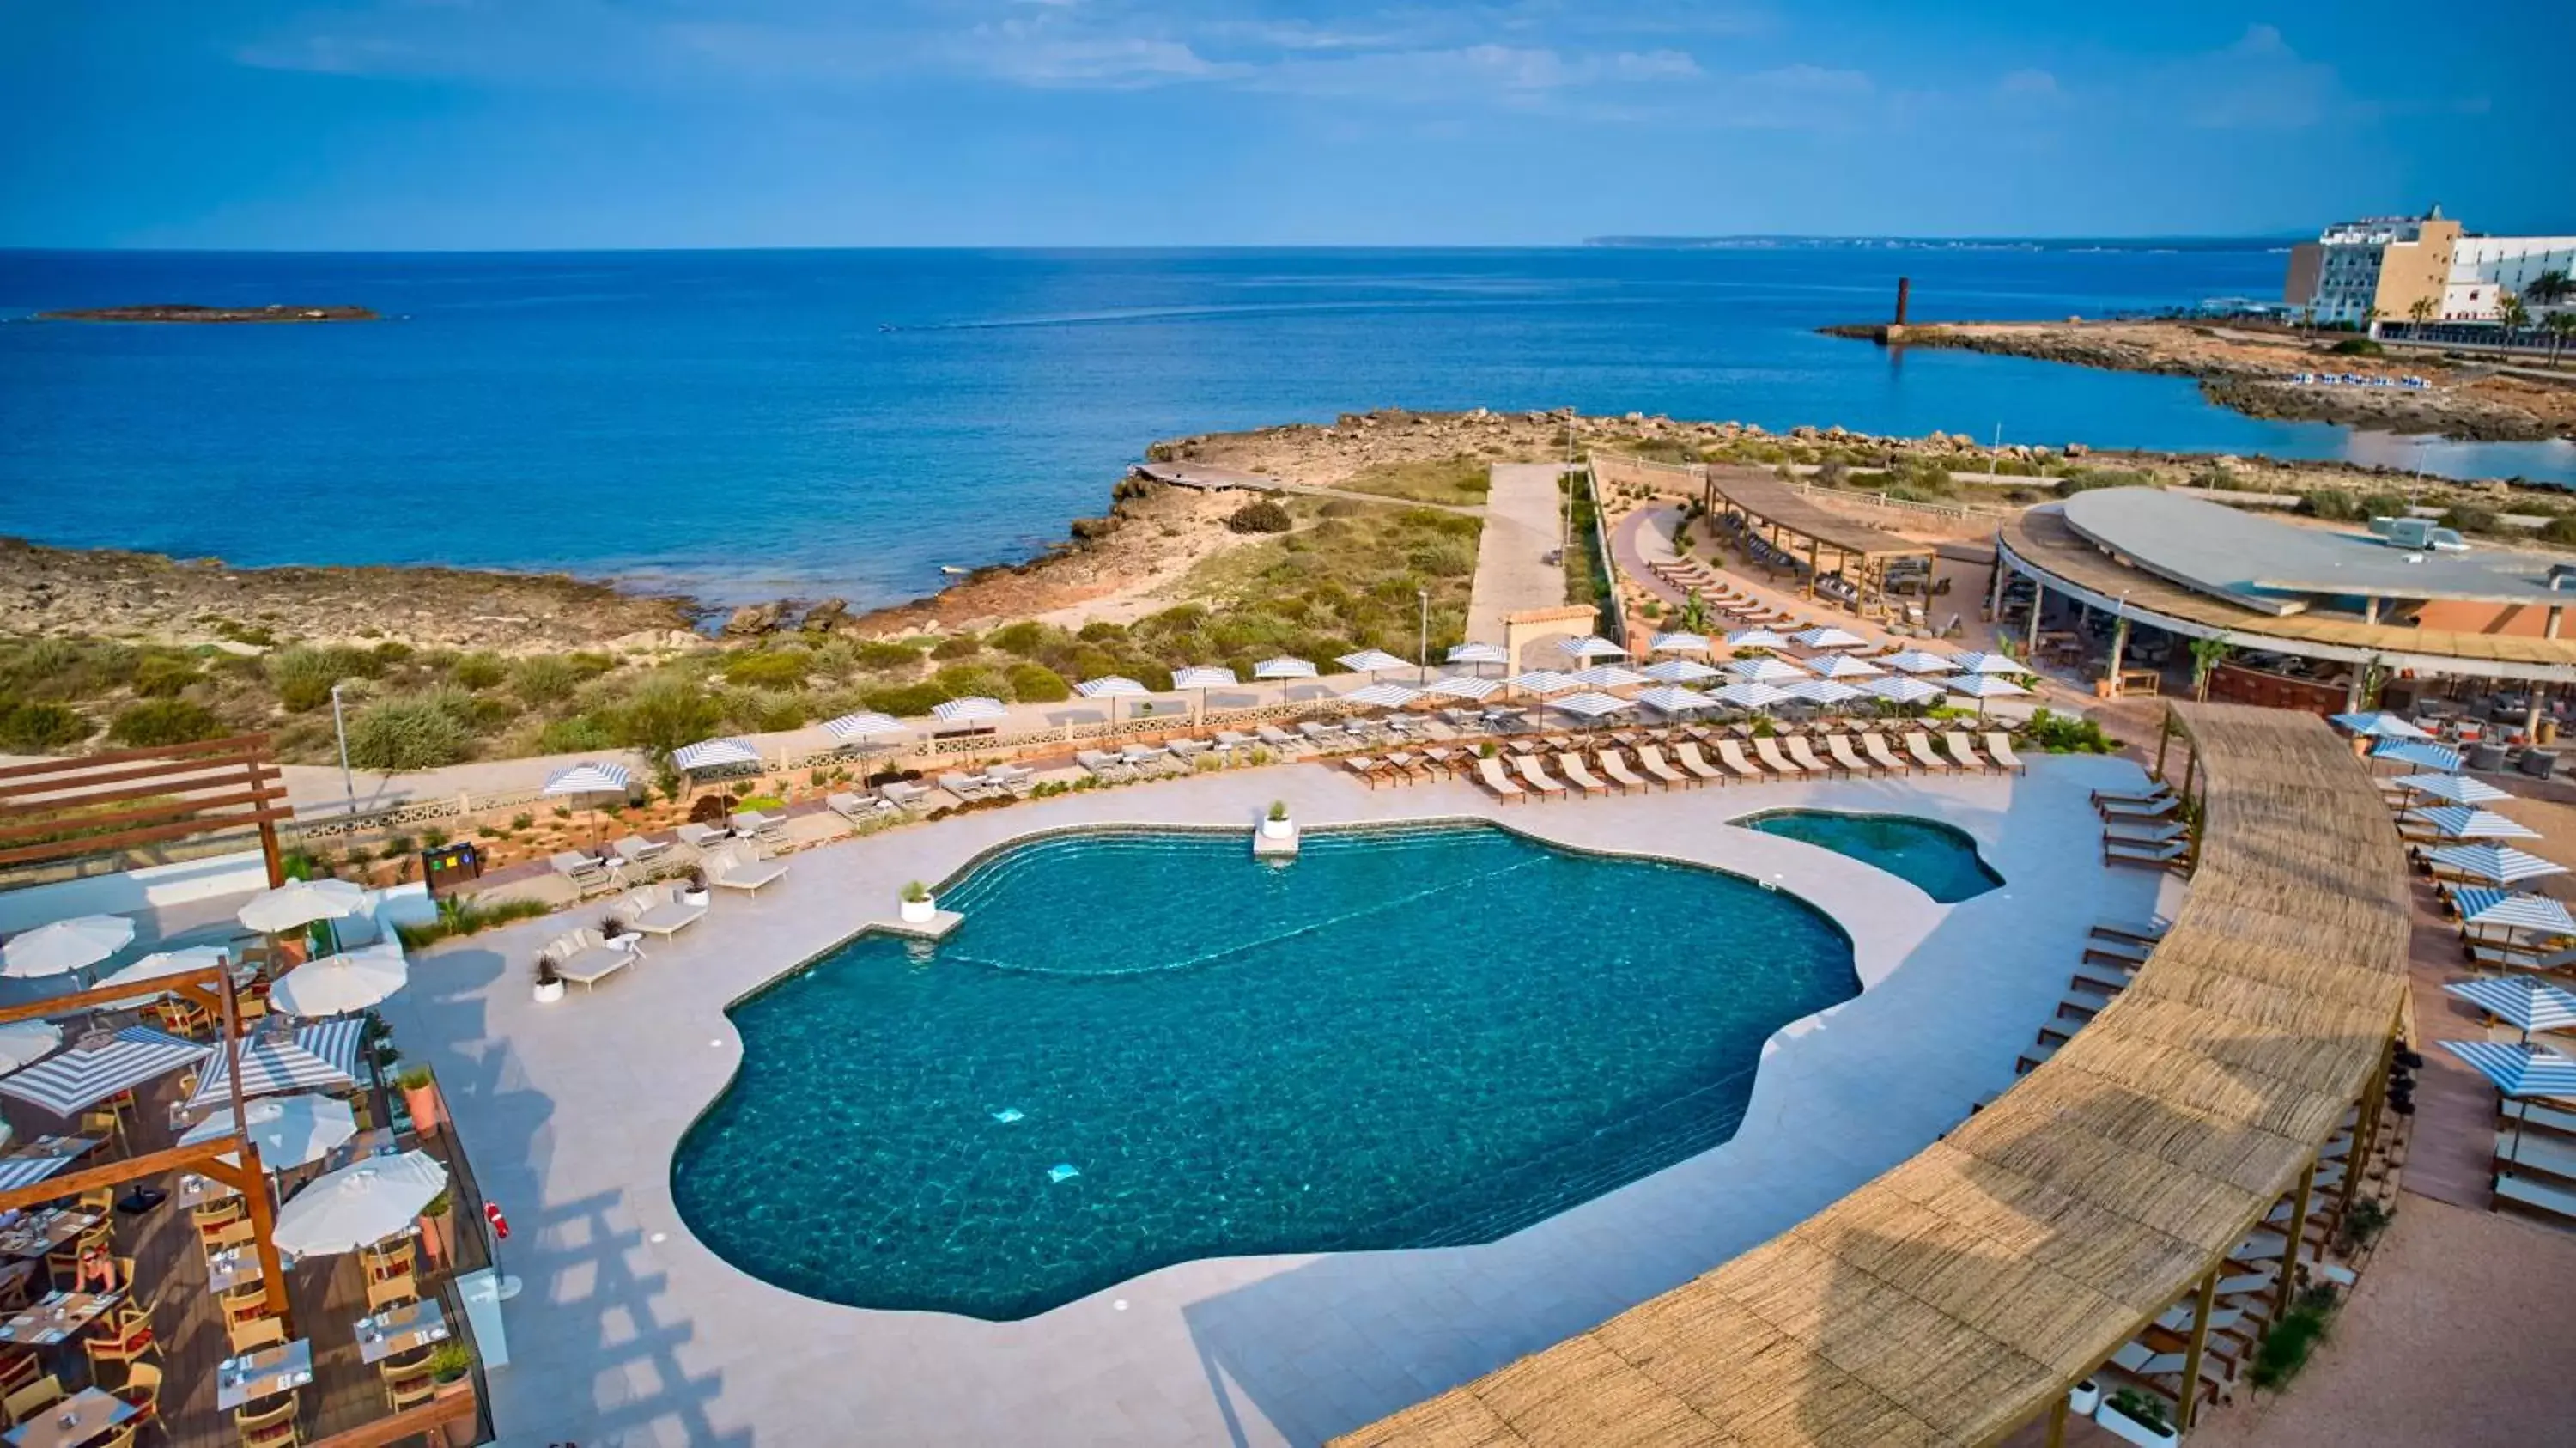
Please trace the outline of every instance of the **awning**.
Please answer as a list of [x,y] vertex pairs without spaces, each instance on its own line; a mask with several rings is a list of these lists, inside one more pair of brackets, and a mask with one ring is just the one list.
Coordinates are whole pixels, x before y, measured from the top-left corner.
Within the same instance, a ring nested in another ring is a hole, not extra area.
[[67,1119],[101,1101],[209,1056],[210,1048],[146,1026],[129,1026],[95,1047],[79,1045],[0,1080],[0,1093]]

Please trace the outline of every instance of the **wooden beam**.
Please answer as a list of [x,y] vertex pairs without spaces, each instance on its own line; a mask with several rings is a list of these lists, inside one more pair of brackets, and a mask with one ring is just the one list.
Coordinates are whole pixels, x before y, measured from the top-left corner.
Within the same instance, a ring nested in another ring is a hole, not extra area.
[[26,1208],[103,1187],[114,1187],[176,1171],[196,1169],[201,1163],[241,1148],[243,1141],[237,1137],[226,1137],[117,1160],[81,1170],[59,1174],[22,1187],[0,1192],[0,1210]]
[[96,766],[118,764],[139,760],[167,760],[205,756],[238,755],[244,757],[265,757],[272,737],[264,732],[170,745],[133,747],[72,757],[57,757],[0,767],[0,780],[35,777],[55,773],[76,773]]
[[55,808],[78,804],[83,793],[107,786],[143,781],[163,781],[246,772],[263,762],[253,757],[233,759],[180,761],[168,760],[125,767],[106,767],[79,775],[0,786],[0,800],[36,800],[36,807]]
[[9,1006],[0,1006],[0,1024],[72,1013],[85,1008],[104,1007],[162,990],[173,990],[189,986],[204,986],[219,990],[229,981],[229,966],[209,966],[156,978],[143,987],[132,984],[98,987]]
[[433,1398],[430,1402],[368,1422],[309,1444],[307,1448],[389,1448],[395,1444],[420,1439],[434,1443],[441,1442],[442,1425],[454,1422],[475,1422],[478,1415],[478,1400],[469,1375],[467,1390]]
[[294,819],[293,808],[279,805],[248,813],[200,818],[181,823],[127,831],[101,836],[80,836],[49,844],[0,850],[0,864],[33,863],[107,852],[130,845],[265,826]]
[[176,776],[120,788],[88,790],[51,799],[31,799],[33,791],[22,786],[15,796],[0,796],[27,800],[23,803],[0,803],[0,819],[78,812],[109,804],[192,794],[214,789],[238,787],[246,779],[282,788],[282,776],[260,764],[225,761],[211,767],[191,767],[184,777]]
[[[2303,1245],[2308,1208],[2320,1157],[2312,1154],[2302,1172],[2291,1230],[2287,1237],[2283,1265],[2274,1295],[2272,1323],[2275,1327],[2286,1315],[2295,1286],[2296,1270]],[[2351,1174],[2353,1164],[2347,1161],[2347,1176]]]
[[2069,1411],[2069,1401],[2066,1394],[2060,1393],[2050,1410],[2044,1448],[2062,1448]]
[[2213,1267],[2200,1284],[2195,1319],[2188,1344],[2175,1426],[2177,1432],[2187,1434],[2191,1427],[2199,1395],[2199,1379],[2215,1298],[2219,1272],[2223,1269],[2223,1264]]
[[97,813],[69,813],[40,818],[0,813],[0,819],[16,819],[16,823],[0,823],[0,841],[31,839],[70,845],[91,837],[90,831],[107,831],[119,827],[187,819],[222,820],[232,816],[213,815],[208,812],[262,806],[269,801],[285,798],[286,790],[281,786],[273,788],[255,787],[209,798],[168,798],[162,803]]

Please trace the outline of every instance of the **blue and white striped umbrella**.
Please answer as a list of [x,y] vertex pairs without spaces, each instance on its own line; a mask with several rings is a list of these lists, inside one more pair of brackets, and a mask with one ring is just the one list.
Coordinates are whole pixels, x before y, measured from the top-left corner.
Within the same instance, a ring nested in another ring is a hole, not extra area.
[[1381,650],[1369,649],[1337,657],[1335,662],[1348,671],[1374,674],[1382,671],[1412,667],[1412,662]]
[[16,1154],[0,1158],[0,1191],[15,1190],[47,1179],[79,1159],[83,1152],[64,1148],[41,1150],[32,1146]]
[[2456,873],[2503,885],[2565,872],[2567,867],[2512,847],[2489,844],[2472,844],[2436,848],[2426,855],[2428,862]]
[[1863,691],[1855,687],[1830,680],[1818,679],[1804,679],[1783,686],[1783,692],[1795,698],[1825,706],[1840,704],[1863,695]]
[[1784,690],[1768,684],[1750,681],[1739,681],[1715,690],[1710,696],[1720,704],[1729,707],[1751,709],[1763,709],[1771,707],[1791,697]]
[[1139,681],[1123,676],[1108,676],[1100,678],[1083,680],[1074,685],[1075,692],[1084,698],[1105,699],[1142,696],[1150,692]]
[[[1267,680],[1305,679],[1318,677],[1318,667],[1306,660],[1289,656],[1280,656],[1258,662],[1252,672],[1256,679]],[[1498,657],[1493,661],[1500,662],[1499,651],[1495,650]],[[1453,660],[1456,651],[1452,650]]]
[[1941,699],[1945,692],[1940,686],[1919,678],[1896,676],[1869,679],[1859,686],[1865,692],[1887,701],[1908,705],[1926,703]]
[[1500,680],[1468,675],[1447,675],[1433,679],[1425,688],[1424,692],[1429,695],[1479,701],[1502,689],[1505,685]]
[[1584,636],[1560,640],[1559,646],[1562,651],[1575,658],[1587,660],[1595,658],[1618,658],[1626,656],[1627,651],[1618,644],[1598,636]]
[[2439,1044],[2487,1077],[2506,1097],[2576,1096],[2576,1061],[2553,1050],[2527,1044],[2445,1040]]
[[1809,676],[1803,668],[1782,658],[1774,657],[1755,657],[1731,660],[1726,666],[1727,671],[1742,681],[1777,685]]
[[1378,682],[1362,687],[1342,696],[1342,701],[1355,706],[1371,708],[1401,708],[1413,702],[1421,696],[1422,690],[1396,683]]
[[1759,648],[1775,649],[1788,646],[1787,638],[1773,630],[1762,627],[1753,627],[1730,632],[1725,637],[1725,643],[1732,649]]
[[1849,655],[1839,654],[1824,654],[1805,659],[1805,665],[1819,677],[1840,680],[1866,679],[1883,676],[1886,671],[1877,665]]
[[1971,674],[2026,676],[2034,672],[2021,662],[2004,654],[1988,652],[1969,652],[1955,657],[1951,662],[1958,671]]
[[2463,764],[2458,751],[2440,745],[2416,741],[2388,739],[2378,743],[2371,750],[2371,758],[2388,760],[2411,768],[2457,773]]
[[1805,648],[1820,650],[1843,649],[1862,646],[1866,641],[1859,636],[1841,628],[1825,625],[1818,625],[1790,635],[1790,640]]
[[2469,887],[2455,892],[2454,900],[2464,924],[2529,930],[2562,934],[2576,934],[2576,917],[2571,917],[2565,906],[2553,898],[2489,887]]
[[1647,676],[1661,683],[1673,685],[1687,685],[1722,676],[1722,671],[1707,664],[1691,659],[1670,659],[1649,665],[1642,672]]
[[1695,632],[1674,631],[1655,634],[1650,646],[1650,652],[1658,653],[1679,652],[1710,652],[1711,642],[1706,636]]
[[760,763],[761,757],[756,747],[744,738],[732,737],[703,741],[683,746],[672,753],[673,764],[684,772],[707,768]]
[[2576,994],[2531,976],[2520,975],[2504,977],[2486,977],[2448,983],[2445,992],[2476,1005],[2479,1009],[2519,1027],[2525,1034],[2576,1026]]
[[1710,695],[1688,688],[1672,685],[1662,685],[1641,691],[1636,697],[1636,702],[1668,715],[1677,715],[1695,710],[1715,707],[1718,701]]
[[207,1057],[210,1048],[146,1026],[129,1026],[99,1044],[76,1044],[70,1049],[0,1080],[0,1093],[61,1117],[70,1118],[100,1101]]
[[547,778],[541,792],[545,797],[620,792],[626,791],[631,773],[625,766],[611,763],[585,762],[557,770]]
[[825,721],[821,727],[839,739],[851,741],[907,732],[908,726],[892,716],[879,712],[861,711]]
[[1575,682],[1587,688],[1602,690],[1643,685],[1653,681],[1649,675],[1615,664],[1603,664],[1584,669],[1572,675]]
[[1909,674],[1949,673],[1957,671],[1958,666],[1955,660],[1948,656],[1918,649],[1902,651],[1879,661],[1884,667]]
[[932,712],[940,721],[951,723],[972,723],[997,721],[1007,716],[1006,707],[997,700],[986,696],[968,696],[944,701],[934,705]]
[[2503,839],[2540,838],[2539,832],[2492,811],[2464,805],[2443,805],[2412,811],[2445,837],[2457,839]]
[[2423,773],[2398,777],[2391,782],[2413,793],[2459,805],[2477,805],[2512,798],[2508,792],[2469,776],[2440,773]]
[[1587,719],[1598,719],[1633,707],[1630,701],[1600,692],[1581,692],[1550,701],[1550,707]]
[[1544,695],[1569,691],[1581,687],[1570,674],[1549,670],[1535,670],[1516,675],[1508,681],[1511,687],[1533,693]]
[[1240,682],[1232,668],[1217,666],[1188,666],[1174,671],[1172,678],[1172,688],[1182,690],[1202,690],[1214,688],[1235,686]]
[[1470,641],[1455,645],[1446,651],[1445,661],[1454,664],[1485,665],[1503,665],[1509,663],[1509,656],[1502,647],[1491,643]]
[[[286,1038],[245,1038],[240,1046],[242,1093],[244,1098],[304,1090],[341,1091],[357,1085],[358,1057],[366,1022],[364,1015],[349,1015],[303,1025]],[[190,1110],[229,1099],[229,1068],[219,1051],[201,1074],[197,1089],[186,1104]]]
[[2396,714],[2381,711],[2330,715],[2330,723],[2354,736],[2388,740],[2430,741],[2433,735]]
[[1949,691],[1981,700],[1993,698],[2025,696],[2031,693],[2030,689],[2010,679],[1991,673],[1968,673],[1943,681]]

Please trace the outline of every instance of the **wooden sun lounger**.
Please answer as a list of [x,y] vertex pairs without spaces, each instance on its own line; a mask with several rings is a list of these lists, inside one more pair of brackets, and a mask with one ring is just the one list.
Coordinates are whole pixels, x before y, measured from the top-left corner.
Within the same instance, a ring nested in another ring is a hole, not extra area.
[[1942,741],[1950,756],[1964,769],[1987,773],[1997,767],[1976,752],[1970,736],[1964,732],[1953,731],[1945,734]]
[[1516,770],[1529,787],[1542,796],[1564,796],[1568,789],[1548,773],[1544,765],[1537,756],[1530,754],[1514,755],[1512,762]]
[[2154,947],[2150,944],[2126,940],[2094,939],[2086,945],[2082,958],[2088,962],[2101,961],[2122,965],[2142,964],[2150,958]]
[[2012,746],[2009,735],[2000,731],[1989,731],[1983,735],[1983,742],[1988,755],[2000,769],[2014,773],[2026,773],[2027,765],[2019,759]]
[[1762,764],[1775,773],[1784,776],[1802,775],[1808,772],[1806,767],[1789,758],[1783,751],[1780,740],[1773,736],[1756,736],[1752,741],[1756,753]]
[[2494,941],[2466,942],[2467,954],[2474,965],[2490,968],[2550,972],[2566,970],[2576,966],[2576,948],[2544,951]]
[[1887,736],[1876,731],[1860,735],[1860,745],[1869,757],[1882,771],[1894,773],[1910,773],[1919,766],[1895,753]]
[[2103,845],[2104,863],[2140,866],[2167,867],[2180,863],[2187,851],[2187,841],[2179,840],[2153,845],[2138,844],[2106,838]]
[[1631,793],[1651,788],[1650,781],[1633,770],[1621,754],[1613,750],[1602,750],[1598,755],[1599,762],[1612,783],[1626,792]]
[[1956,772],[1959,766],[1945,759],[1934,750],[1927,734],[1917,732],[1906,735],[1903,742],[1908,755],[1923,769],[1934,772]]
[[2188,827],[2179,822],[2167,821],[2163,822],[2117,822],[2106,825],[2104,835],[2105,840],[2134,845],[2158,845],[2185,837],[2188,833]]
[[1387,767],[1382,761],[1370,756],[1352,756],[1343,761],[1345,768],[1350,772],[1364,779],[1372,790],[1387,778]]
[[1705,780],[1676,769],[1664,759],[1658,745],[1640,745],[1637,752],[1641,765],[1648,775],[1662,782],[1668,789],[1677,785],[1702,786]]
[[1526,791],[1505,772],[1502,761],[1498,758],[1480,757],[1476,763],[1478,778],[1504,804],[1526,801]]
[[1757,780],[1767,777],[1768,772],[1747,759],[1742,750],[1742,741],[1730,738],[1717,738],[1710,741],[1718,754],[1721,765],[1743,779]]
[[2100,939],[2129,941],[2150,946],[2162,940],[2166,927],[2152,925],[2133,925],[2120,922],[2100,921],[2089,927],[2089,934]]
[[2136,791],[2097,789],[2090,792],[2090,799],[2097,807],[2107,804],[2148,804],[2173,798],[2171,789],[2159,782],[2147,791]]
[[1826,775],[1843,772],[1843,767],[1837,762],[1831,762],[1816,755],[1813,742],[1808,737],[1792,735],[1782,741],[1783,748],[1791,759],[1810,773]]
[[1686,738],[1674,743],[1674,757],[1692,777],[1702,782],[1715,781],[1722,783],[1732,782],[1727,771],[1711,764],[1701,753],[1697,741]]
[[1848,775],[1857,775],[1872,772],[1873,766],[1857,752],[1852,736],[1840,734],[1833,734],[1825,737],[1824,742],[1828,752],[1836,764]]
[[2143,820],[2163,818],[2175,812],[2181,803],[2178,797],[2168,795],[2158,802],[2142,804],[2130,803],[2096,802],[2097,811],[2107,820]]
[[1571,752],[1559,752],[1556,760],[1559,769],[1571,783],[1580,788],[1588,795],[1608,793],[1609,787],[1591,773],[1581,755]]

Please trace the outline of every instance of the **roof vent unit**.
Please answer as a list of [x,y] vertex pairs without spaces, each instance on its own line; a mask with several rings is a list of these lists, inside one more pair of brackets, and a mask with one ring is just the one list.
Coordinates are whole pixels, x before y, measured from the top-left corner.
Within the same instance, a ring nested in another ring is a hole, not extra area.
[[2371,519],[2371,531],[2389,546],[2410,551],[2466,552],[2469,546],[2463,537],[2454,530],[2437,526],[2432,520],[2411,517]]

